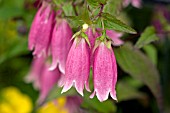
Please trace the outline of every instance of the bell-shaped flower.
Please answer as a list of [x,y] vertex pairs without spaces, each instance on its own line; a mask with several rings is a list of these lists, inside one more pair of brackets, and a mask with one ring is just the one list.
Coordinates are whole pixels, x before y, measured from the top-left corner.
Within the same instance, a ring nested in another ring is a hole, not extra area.
[[33,21],[29,34],[29,41],[27,42],[29,42],[28,46],[29,44],[29,49],[32,50],[34,49],[33,55],[35,55],[39,57],[43,54],[46,55],[48,52],[50,42],[51,38],[51,35],[52,31],[51,31],[53,27],[53,23],[55,14],[52,10],[51,12],[51,6],[44,1],[42,5],[38,11]]
[[71,46],[72,42],[70,41],[72,36],[72,30],[68,24],[66,20],[62,19],[58,19],[53,30],[52,40],[51,40],[52,60],[52,65],[50,69],[51,70],[55,69],[57,66],[58,65],[60,70],[64,75],[65,73],[65,66],[68,53]]
[[90,69],[90,60],[89,47],[87,43],[84,38],[78,37],[76,38],[75,38],[70,50],[68,54],[67,60],[66,63],[66,71],[65,75],[64,84],[63,82],[64,87],[62,91],[62,93],[65,92],[71,88],[73,84],[74,84],[77,91],[83,96],[83,92],[84,86],[85,85],[87,90],[90,91],[88,81]]
[[61,75],[61,74],[58,68],[55,68],[57,69],[51,71],[49,70],[49,66],[46,64],[43,69],[42,74],[40,78],[40,91],[39,102],[41,103],[46,97],[50,91],[59,80]]
[[[93,75],[94,91],[90,97],[91,98],[93,98],[96,93],[97,98],[101,101],[101,102],[107,100],[110,92],[111,97],[115,100],[117,100],[116,94],[115,87],[117,80],[117,66],[115,57],[113,51],[111,47],[111,43],[108,42],[104,43],[105,42],[100,42],[100,43],[97,48],[96,48],[94,52],[93,67]],[[107,46],[106,44],[107,43]]]
[[45,62],[45,58],[43,57],[38,57],[40,58],[36,57],[35,57],[32,62],[30,71],[29,72],[25,79],[26,82],[32,82],[34,87],[37,89],[41,88],[40,87],[40,77],[42,74],[42,73],[44,66]]

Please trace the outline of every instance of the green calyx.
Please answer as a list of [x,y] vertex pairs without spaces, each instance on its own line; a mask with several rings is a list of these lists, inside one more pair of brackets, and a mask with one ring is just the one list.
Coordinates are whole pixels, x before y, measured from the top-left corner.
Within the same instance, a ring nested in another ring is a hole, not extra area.
[[88,24],[83,24],[82,29],[74,34],[72,37],[72,39],[82,37],[80,38],[84,38],[91,49],[91,47],[90,42],[86,33],[85,33],[88,28]]

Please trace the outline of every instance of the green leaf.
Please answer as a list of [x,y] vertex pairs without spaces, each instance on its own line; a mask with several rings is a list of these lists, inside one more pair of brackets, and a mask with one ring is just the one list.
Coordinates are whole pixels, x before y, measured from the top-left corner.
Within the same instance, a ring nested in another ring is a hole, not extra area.
[[162,94],[161,95],[160,84],[160,80],[158,71],[149,58],[145,56],[142,52],[135,48],[134,49],[131,43],[126,43],[125,45],[120,48],[115,49],[115,53],[117,61],[119,65],[123,70],[129,74],[134,78],[142,82],[149,87],[149,88],[157,100],[157,102],[159,102],[161,98]]
[[76,93],[75,89],[72,88],[68,91],[62,94],[61,93],[61,92],[63,88],[58,86],[58,84],[56,84],[48,94],[46,98],[42,103],[38,103],[37,108],[41,107],[42,105],[57,98],[65,96],[70,96],[77,95],[77,91]]
[[75,16],[74,7],[73,9],[72,3],[66,3],[68,4],[64,4],[64,6],[62,8],[65,14],[65,15],[70,16]]
[[80,16],[80,17],[84,22],[85,23],[89,25],[93,24],[92,23],[90,19],[89,13],[87,9],[88,8],[84,8],[84,9],[81,15]]
[[84,23],[84,21],[80,18],[82,17],[76,16],[67,16],[66,18],[73,29],[74,28],[78,28],[78,27],[83,25]]
[[92,23],[89,16],[89,15],[88,11],[85,7],[84,10],[83,10],[81,15],[77,16],[66,16],[66,17],[68,20],[70,24],[73,28],[76,28],[83,25],[85,23],[89,25],[93,24]]
[[116,84],[117,88],[117,93],[118,101],[121,102],[119,101],[124,101],[132,99],[138,99],[139,97],[139,99],[147,97],[146,96],[144,93],[140,92],[134,87],[132,85],[128,84],[128,82],[124,80],[120,80],[122,81],[118,81],[117,86]]
[[120,21],[121,20],[116,19],[116,17],[112,15],[111,15],[108,13],[102,13],[101,15],[103,19],[104,23],[106,29],[114,30],[124,32],[135,34],[136,32],[134,29]]
[[94,99],[89,99],[89,96],[91,95],[85,94],[82,106],[83,107],[87,109],[91,109],[95,111],[97,111],[101,113],[114,113],[116,111],[116,107],[114,103],[110,100],[104,101],[105,102],[100,102],[97,98],[97,97],[92,98]]
[[114,15],[117,13],[118,13],[118,12],[121,8],[122,4],[122,0],[108,0],[106,6],[105,4],[103,12],[108,13]]
[[156,47],[152,46],[154,45],[149,44],[147,46],[146,44],[143,48],[148,57],[150,58],[153,63],[153,64],[157,65],[158,58],[157,54],[158,55]]
[[23,8],[24,4],[24,0],[16,0],[18,1],[10,0],[3,0],[1,5],[0,8],[0,15],[1,13],[0,18],[3,20],[7,20],[12,18],[13,17],[20,16],[24,14],[24,6]]
[[98,0],[87,0],[87,2],[90,6],[95,7],[97,7],[99,5]]
[[87,3],[92,7],[97,7],[101,4],[105,5],[108,0],[87,0]]
[[142,48],[143,46],[148,44],[154,41],[159,39],[160,38],[156,36],[155,32],[155,28],[152,26],[150,26],[146,28],[139,39],[138,40],[135,46],[138,48]]

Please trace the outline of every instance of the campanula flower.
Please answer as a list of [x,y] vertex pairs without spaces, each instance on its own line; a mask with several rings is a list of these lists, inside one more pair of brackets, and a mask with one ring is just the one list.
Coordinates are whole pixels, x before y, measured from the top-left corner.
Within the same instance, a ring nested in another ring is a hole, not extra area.
[[54,86],[59,81],[61,74],[58,68],[55,69],[51,71],[50,72],[49,67],[47,63],[44,67],[43,71],[42,69],[42,74],[40,78],[40,91],[39,102],[42,102],[46,97],[50,91]]
[[46,55],[47,55],[48,51],[51,38],[51,31],[53,27],[53,23],[55,14],[51,9],[51,6],[44,1],[42,5],[38,11],[33,21],[29,34],[29,42],[28,40],[29,44],[28,43],[29,47],[30,50],[34,50],[33,55],[35,55],[39,57],[43,54]]
[[58,64],[60,71],[64,74],[65,72],[65,65],[68,53],[71,46],[71,40],[70,42],[72,35],[72,30],[68,24],[66,20],[62,19],[58,19],[53,30],[52,41],[51,40],[52,60],[52,65],[50,69],[51,70],[55,69],[57,66]]
[[67,91],[68,90],[73,86],[71,85],[75,85],[76,90],[83,96],[83,92],[84,86],[85,85],[87,90],[90,91],[88,83],[89,74],[90,70],[90,60],[89,47],[87,43],[84,38],[78,37],[76,38],[75,38],[70,50],[68,54],[67,60],[66,63],[66,70],[64,82],[64,87],[62,91],[62,93]]
[[40,87],[40,77],[42,74],[43,69],[45,64],[45,58],[43,57],[35,57],[32,62],[30,71],[29,71],[28,75],[27,75],[25,80],[27,81],[25,82],[32,82],[34,86],[34,88],[39,89]]
[[93,98],[96,93],[96,95],[100,102],[107,100],[110,92],[111,97],[115,100],[117,100],[115,87],[117,80],[117,66],[115,57],[113,51],[111,47],[111,43],[107,42],[108,43],[100,42],[99,46],[95,49],[94,53],[93,66],[93,75],[94,91],[90,97],[91,98]]

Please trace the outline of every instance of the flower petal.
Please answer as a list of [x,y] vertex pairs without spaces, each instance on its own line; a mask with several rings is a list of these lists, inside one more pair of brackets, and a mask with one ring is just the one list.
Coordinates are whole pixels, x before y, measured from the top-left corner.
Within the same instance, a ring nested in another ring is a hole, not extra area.
[[75,87],[78,92],[82,95],[83,95],[83,91],[85,83],[89,82],[88,81],[89,74],[90,70],[90,61],[89,48],[86,42],[85,43],[85,39],[81,38],[79,43],[77,40],[79,39],[75,39],[71,48],[69,52],[66,64],[66,72],[65,77],[64,90],[65,92],[65,89],[69,89],[65,87],[68,87],[68,83],[69,85],[71,84],[72,86],[74,82],[75,83]]
[[52,58],[52,67],[51,65],[50,70],[52,70],[56,68],[57,66],[57,64],[59,64],[59,68],[62,73],[65,74],[65,65],[68,53],[71,45],[71,40],[70,42],[72,35],[72,31],[70,27],[66,21],[67,20],[59,20],[62,22],[59,22],[59,23],[55,25],[53,32],[52,40],[51,42]]

